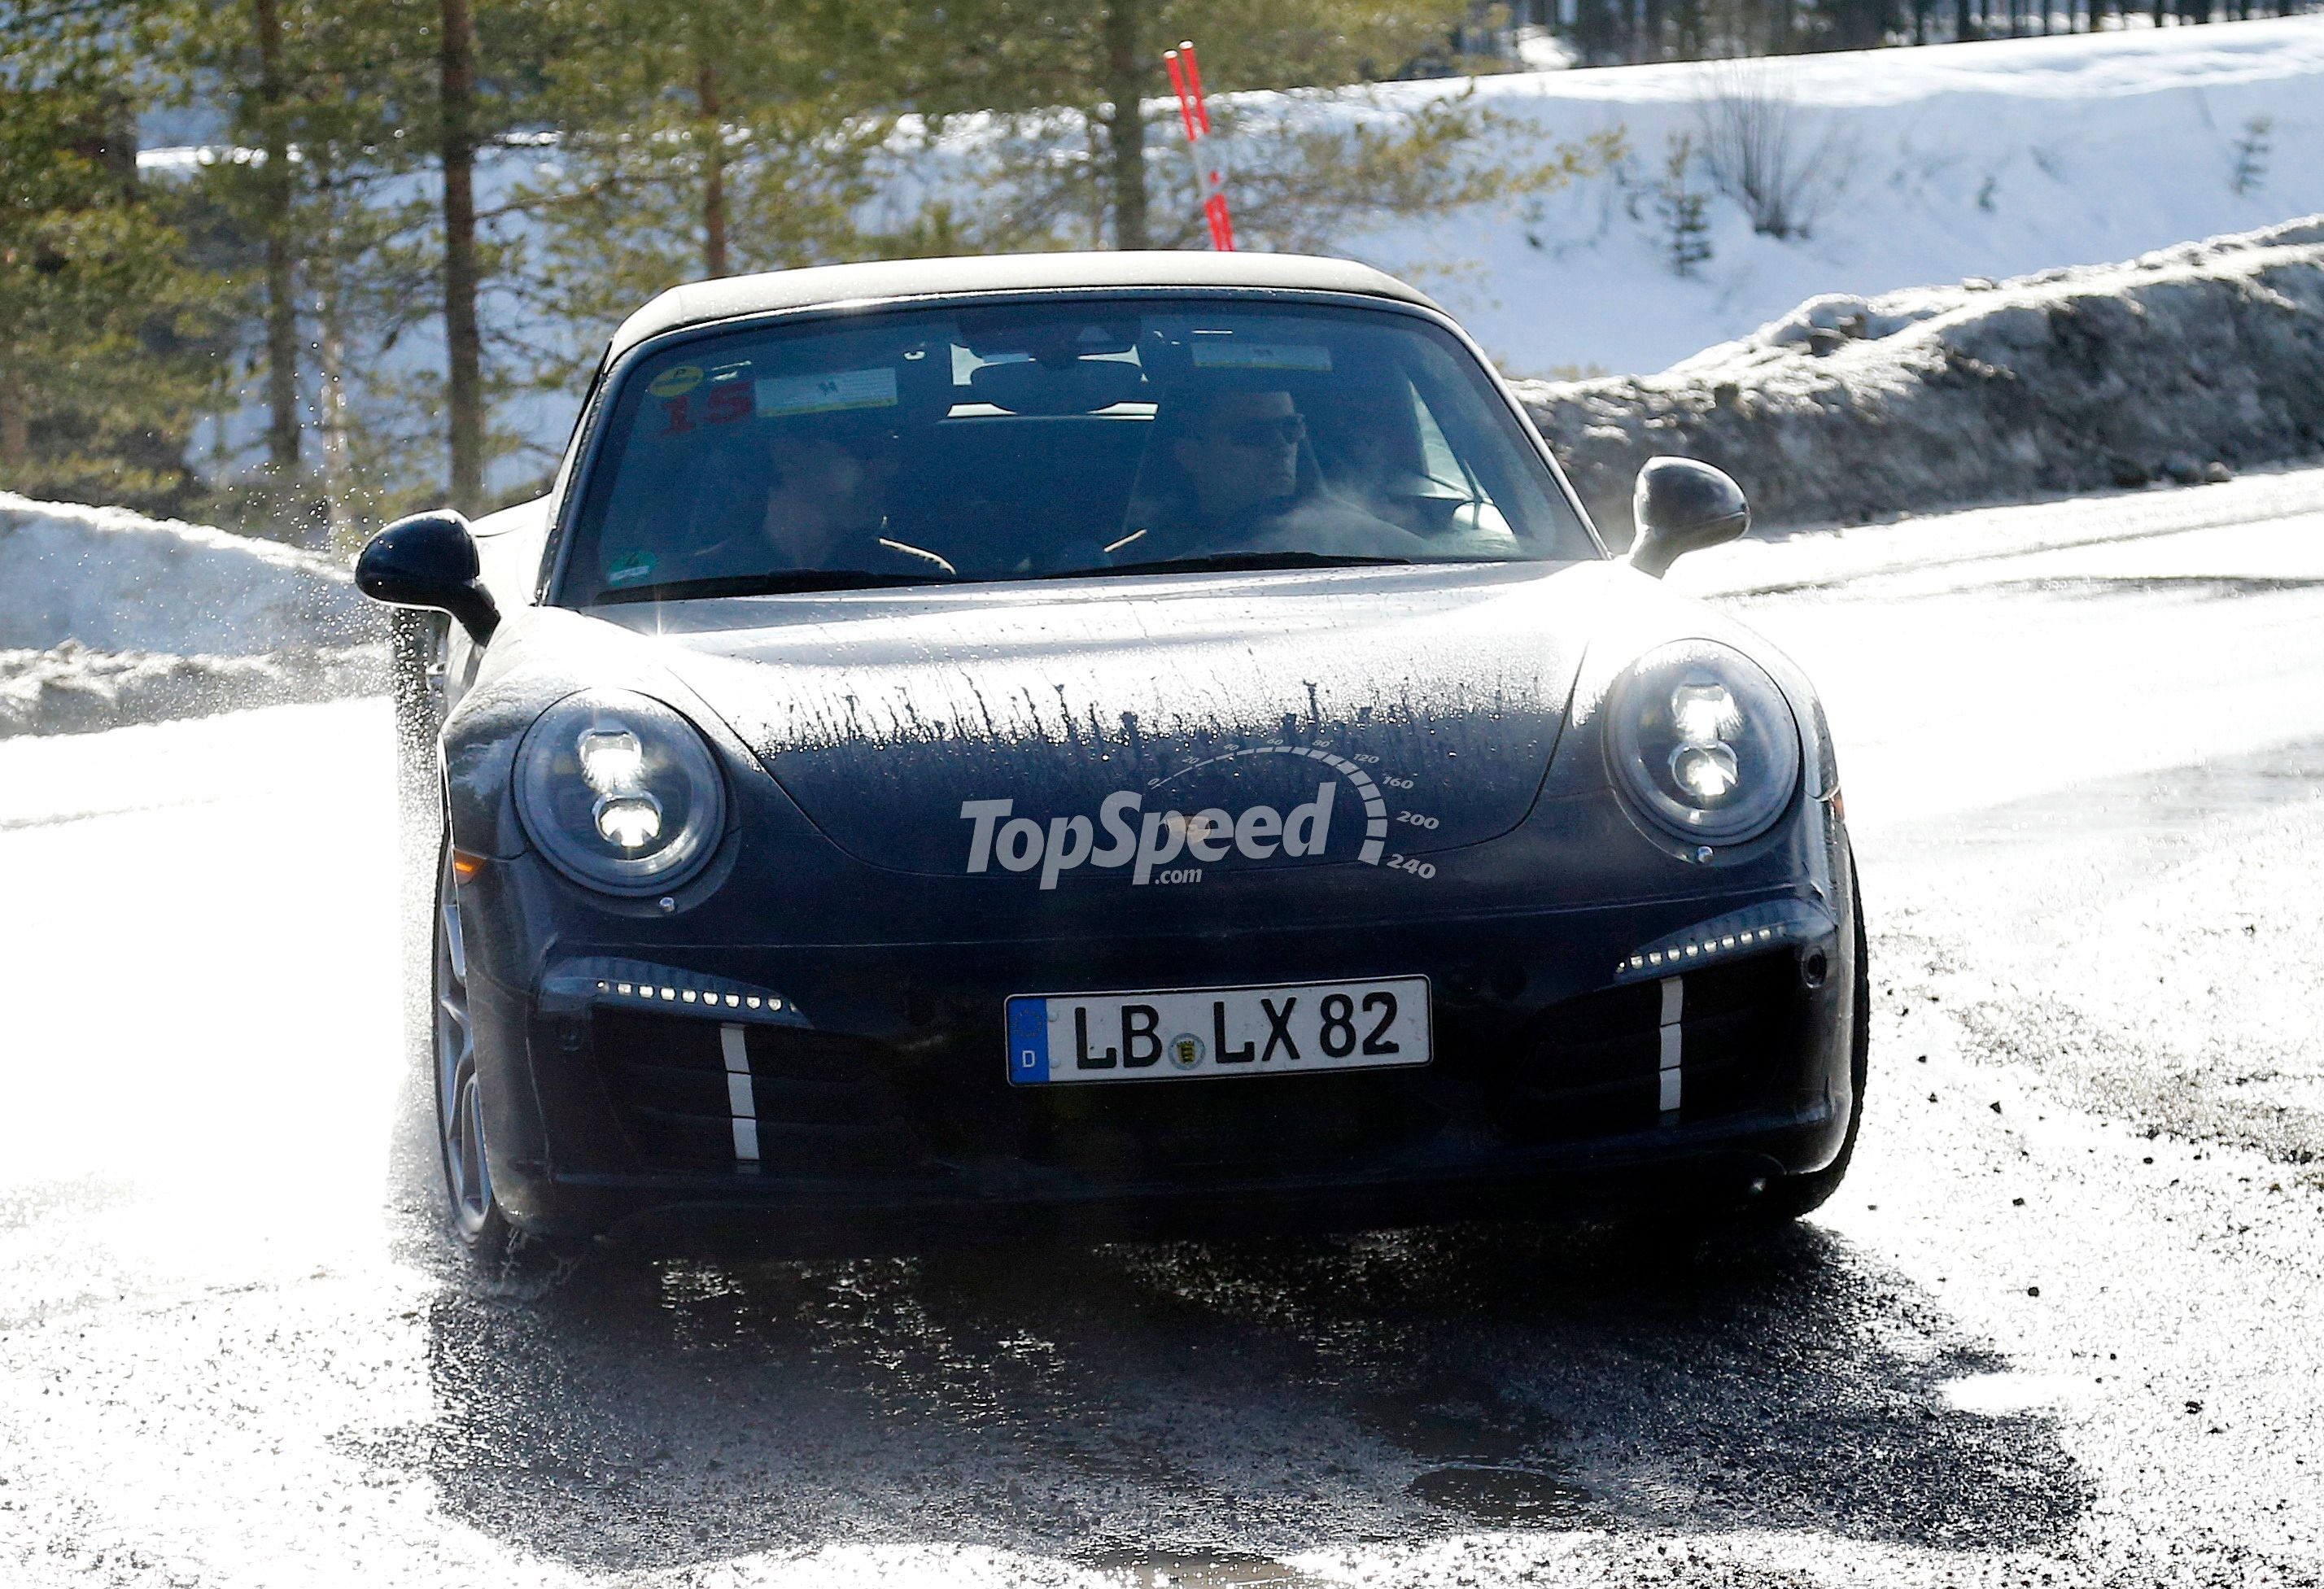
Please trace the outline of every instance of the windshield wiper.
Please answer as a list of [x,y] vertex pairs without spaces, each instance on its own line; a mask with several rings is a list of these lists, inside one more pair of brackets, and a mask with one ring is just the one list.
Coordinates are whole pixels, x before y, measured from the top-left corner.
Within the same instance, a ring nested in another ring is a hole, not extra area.
[[604,591],[596,599],[600,604],[669,601],[954,583],[957,581],[946,575],[881,573],[847,570],[808,570],[670,581]]
[[1392,556],[1342,555],[1296,551],[1231,553],[1120,564],[1055,572],[1038,576],[1047,579],[1097,577],[1124,573],[1153,574],[1407,565],[1413,560]]

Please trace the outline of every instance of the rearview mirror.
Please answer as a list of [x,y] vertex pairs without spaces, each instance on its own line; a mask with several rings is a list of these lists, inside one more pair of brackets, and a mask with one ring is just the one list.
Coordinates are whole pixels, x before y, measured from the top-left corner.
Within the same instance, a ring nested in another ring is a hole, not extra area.
[[1671,456],[1649,458],[1637,475],[1632,505],[1637,535],[1628,560],[1637,570],[1659,578],[1681,555],[1741,537],[1750,526],[1749,510],[1741,489],[1731,477],[1717,468],[1692,460]]
[[371,538],[356,560],[355,581],[362,592],[386,604],[445,611],[462,625],[479,646],[487,643],[500,619],[495,602],[480,580],[480,559],[467,519],[455,510],[441,510],[410,516],[392,523]]

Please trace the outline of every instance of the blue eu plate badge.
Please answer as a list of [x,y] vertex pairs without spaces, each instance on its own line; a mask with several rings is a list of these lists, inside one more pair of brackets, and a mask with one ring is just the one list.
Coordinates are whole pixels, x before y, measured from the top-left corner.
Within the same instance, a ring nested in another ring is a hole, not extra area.
[[1011,1081],[1022,1084],[1047,1082],[1049,1079],[1047,1001],[1040,997],[1018,997],[1008,1001],[1008,1021]]

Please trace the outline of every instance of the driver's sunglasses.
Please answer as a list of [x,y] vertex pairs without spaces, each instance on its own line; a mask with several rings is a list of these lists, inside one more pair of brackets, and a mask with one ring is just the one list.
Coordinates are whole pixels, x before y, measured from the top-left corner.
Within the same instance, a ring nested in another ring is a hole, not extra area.
[[1216,427],[1215,435],[1232,445],[1248,449],[1296,445],[1306,436],[1306,426],[1303,416],[1292,415],[1274,418],[1250,419],[1225,423]]

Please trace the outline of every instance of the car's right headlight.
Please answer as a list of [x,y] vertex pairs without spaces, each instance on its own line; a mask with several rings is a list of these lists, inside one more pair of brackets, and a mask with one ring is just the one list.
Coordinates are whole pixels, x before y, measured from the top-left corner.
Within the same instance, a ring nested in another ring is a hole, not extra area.
[[1735,648],[1709,640],[1687,640],[1659,647],[1630,666],[1609,693],[1606,741],[1609,766],[1619,787],[1636,808],[1672,836],[1698,844],[1739,843],[1764,832],[1788,808],[1800,780],[1801,747],[1797,725],[1780,689],[1764,670]]
[[517,757],[517,806],[527,832],[552,864],[577,882],[613,894],[642,895],[673,888],[696,873],[715,850],[724,825],[724,785],[712,753],[693,724],[661,703],[634,693],[590,691],[568,696],[545,712],[527,732]]

